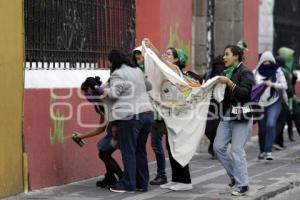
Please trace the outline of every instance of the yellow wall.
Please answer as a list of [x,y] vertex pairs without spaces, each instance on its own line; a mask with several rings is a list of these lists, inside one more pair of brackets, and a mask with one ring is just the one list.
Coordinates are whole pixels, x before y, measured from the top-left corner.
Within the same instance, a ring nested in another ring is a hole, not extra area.
[[23,94],[23,69],[24,51],[23,36],[24,32],[23,25],[23,0],[0,0],[0,198],[3,197],[12,195],[23,191],[23,180],[22,147],[22,116]]

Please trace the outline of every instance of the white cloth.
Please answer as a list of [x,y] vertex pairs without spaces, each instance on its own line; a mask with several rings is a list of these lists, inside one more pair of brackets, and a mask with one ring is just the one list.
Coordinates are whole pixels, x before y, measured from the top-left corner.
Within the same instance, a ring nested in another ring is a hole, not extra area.
[[[218,82],[216,77],[207,81],[207,82],[200,87],[190,87],[187,82],[173,71],[164,63],[159,59],[151,49],[147,48],[143,45],[143,50],[145,61],[145,73],[148,79],[152,84],[152,89],[149,93],[154,108],[164,120],[168,131],[168,140],[172,154],[176,161],[183,166],[187,165],[195,153],[205,130],[208,110],[212,93],[217,101],[222,101],[224,97],[225,85]],[[166,101],[163,97],[162,85],[166,80],[170,81],[173,85],[173,88],[168,88],[173,91],[175,87],[174,85],[181,85],[185,87],[185,91],[189,91],[183,95],[177,90],[178,95],[182,95],[176,103],[173,98],[171,101]]]

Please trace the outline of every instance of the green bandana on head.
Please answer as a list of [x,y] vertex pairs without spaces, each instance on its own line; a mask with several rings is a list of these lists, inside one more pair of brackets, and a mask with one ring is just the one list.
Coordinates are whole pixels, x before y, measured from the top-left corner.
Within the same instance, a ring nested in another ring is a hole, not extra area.
[[236,47],[237,45],[242,51],[247,50],[248,50],[247,47],[247,46],[243,40],[241,40],[237,43]]
[[286,70],[290,73],[292,73],[293,69],[294,59],[294,55],[295,51],[293,49],[286,47],[280,47],[278,51],[279,57],[283,59],[284,61]]
[[187,63],[189,59],[188,55],[184,53],[181,49],[176,48],[176,50],[179,60],[180,63]]
[[223,71],[226,73],[226,77],[229,79],[231,79],[234,71],[239,65],[239,63],[233,65],[232,66],[225,70]]

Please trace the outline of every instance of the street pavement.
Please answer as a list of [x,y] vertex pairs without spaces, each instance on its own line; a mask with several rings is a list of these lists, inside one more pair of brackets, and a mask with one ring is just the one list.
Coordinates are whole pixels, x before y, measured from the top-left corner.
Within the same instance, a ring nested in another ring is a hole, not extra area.
[[[62,186],[49,188],[30,192],[13,197],[7,198],[7,200],[51,199],[52,200],[108,200],[198,200],[229,200],[231,199],[254,200],[276,198],[279,193],[286,193],[294,188],[294,190],[299,186],[300,178],[300,137],[295,133],[296,142],[290,142],[285,138],[287,148],[282,151],[273,151],[274,161],[257,161],[257,156],[259,152],[257,137],[252,137],[247,143],[246,154],[247,152],[248,167],[250,182],[250,190],[247,196],[241,197],[233,197],[226,189],[226,185],[230,182],[225,171],[218,161],[212,160],[206,152],[207,146],[207,141],[202,144],[198,154],[196,154],[190,164],[191,176],[194,189],[188,191],[171,191],[166,189],[162,189],[157,186],[149,186],[149,192],[135,192],[134,194],[126,193],[113,193],[106,189],[96,187],[95,183],[99,178],[95,178],[66,185]],[[154,163],[149,163],[151,178],[155,176],[156,167]],[[169,164],[167,164],[167,171],[168,177],[171,177]],[[294,200],[300,200],[300,196],[295,195]]]

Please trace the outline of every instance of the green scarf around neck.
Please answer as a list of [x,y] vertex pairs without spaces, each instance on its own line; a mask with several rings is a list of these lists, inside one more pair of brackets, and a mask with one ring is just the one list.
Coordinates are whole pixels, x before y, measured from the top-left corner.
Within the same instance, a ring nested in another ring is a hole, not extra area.
[[292,73],[293,69],[294,59],[292,58],[289,58],[285,59],[284,63],[285,61],[285,66],[286,70],[290,73]]
[[241,63],[237,63],[235,64],[234,64],[227,69],[223,71],[225,72],[227,78],[231,79],[234,71],[239,65]]

